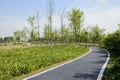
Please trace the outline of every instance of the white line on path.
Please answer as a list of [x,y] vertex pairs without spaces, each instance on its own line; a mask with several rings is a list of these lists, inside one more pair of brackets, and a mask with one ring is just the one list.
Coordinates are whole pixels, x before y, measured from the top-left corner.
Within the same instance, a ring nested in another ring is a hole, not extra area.
[[89,54],[92,50],[90,47],[90,51],[84,55],[78,58],[72,60],[60,65],[49,69],[39,73],[32,76],[28,77],[24,79],[21,80],[26,80],[34,77],[40,75],[44,73],[52,70],[60,67],[67,64],[77,60],[84,57]]
[[110,53],[105,49],[103,49],[107,52],[108,56],[108,57],[105,63],[100,71],[99,75],[98,76],[97,80],[102,80],[103,74],[106,68],[110,58]]

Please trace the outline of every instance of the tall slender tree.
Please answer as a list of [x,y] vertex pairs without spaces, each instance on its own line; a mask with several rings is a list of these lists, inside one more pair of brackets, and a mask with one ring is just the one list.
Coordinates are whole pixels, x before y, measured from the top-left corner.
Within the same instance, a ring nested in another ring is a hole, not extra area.
[[43,25],[45,26],[44,31],[44,39],[48,41],[49,39],[50,34],[49,31],[49,25]]
[[65,9],[61,14],[60,18],[61,22],[61,32],[60,30],[61,36],[61,44],[63,44],[63,38],[65,26],[64,22],[65,16]]
[[30,33],[31,41],[33,42],[35,39],[35,28],[34,24],[35,18],[34,16],[29,16],[29,18],[27,20],[29,24],[30,24],[32,28],[30,29],[32,29]]
[[21,41],[21,31],[18,30],[13,33],[15,38],[15,43],[20,43]]
[[78,9],[74,8],[74,10],[73,8],[68,17],[68,19],[70,22],[71,26],[73,30],[71,31],[73,31],[74,39],[75,42],[78,42],[78,38],[80,34],[80,32],[83,22],[83,14],[84,16],[83,12]]
[[39,20],[40,16],[39,18],[39,12],[36,12],[37,23],[38,33],[38,40],[40,37],[40,29]]
[[53,26],[52,22],[54,9],[53,4],[54,4],[54,0],[49,0],[48,5],[48,22],[49,28],[50,38],[49,36],[50,40],[50,45],[52,49],[52,24]]
[[22,33],[21,36],[22,34],[22,39],[24,42],[28,40],[28,35],[29,31],[25,26],[21,32]]

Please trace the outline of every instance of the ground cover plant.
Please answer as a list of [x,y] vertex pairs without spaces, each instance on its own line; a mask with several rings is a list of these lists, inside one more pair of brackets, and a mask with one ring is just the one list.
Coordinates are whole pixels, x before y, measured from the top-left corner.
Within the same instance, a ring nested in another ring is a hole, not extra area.
[[59,45],[55,45],[51,48],[48,46],[37,46],[26,48],[13,49],[3,50],[5,49],[0,50],[0,80],[9,80],[13,78],[21,75],[24,74],[31,73],[29,72],[34,71],[41,68],[46,67],[50,65],[64,61],[70,59],[74,58],[83,54],[89,50],[89,49],[86,48],[81,46],[82,47],[75,48],[75,46],[71,45],[65,45],[57,46]]

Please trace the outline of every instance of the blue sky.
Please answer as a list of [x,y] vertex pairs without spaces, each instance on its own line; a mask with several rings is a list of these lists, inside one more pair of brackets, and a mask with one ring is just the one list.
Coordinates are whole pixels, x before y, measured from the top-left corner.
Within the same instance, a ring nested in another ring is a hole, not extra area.
[[[59,29],[60,25],[59,17],[61,12],[62,12],[65,8],[66,12],[71,10],[71,9],[75,7],[78,8],[84,12],[85,17],[84,26],[93,25],[98,24],[101,28],[105,28],[106,30],[106,32],[112,32],[118,29],[117,24],[120,23],[120,0],[55,0],[54,3],[54,14],[53,25],[55,29]],[[36,13],[37,10],[40,14],[40,19],[41,33],[43,33],[43,30],[44,26],[43,26],[46,22],[47,8],[47,4],[49,0],[0,0],[0,37],[9,36],[13,36],[13,33],[14,31],[23,29],[24,26],[30,29],[30,27],[27,21],[28,16],[34,16]]]

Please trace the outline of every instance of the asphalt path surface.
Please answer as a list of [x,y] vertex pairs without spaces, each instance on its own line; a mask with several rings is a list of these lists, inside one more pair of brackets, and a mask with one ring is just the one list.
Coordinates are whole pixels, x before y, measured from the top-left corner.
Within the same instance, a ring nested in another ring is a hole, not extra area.
[[36,76],[31,77],[27,79],[24,80],[97,80],[98,74],[99,76],[100,71],[102,68],[108,57],[108,53],[104,50],[99,48],[91,48],[92,50],[90,53],[83,57],[69,63],[57,68],[51,70]]

